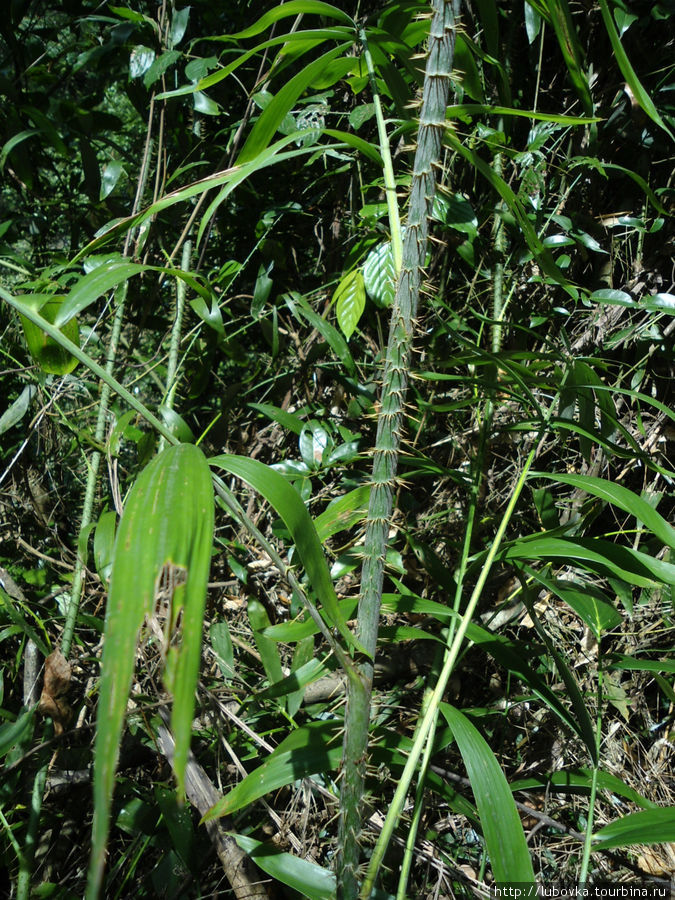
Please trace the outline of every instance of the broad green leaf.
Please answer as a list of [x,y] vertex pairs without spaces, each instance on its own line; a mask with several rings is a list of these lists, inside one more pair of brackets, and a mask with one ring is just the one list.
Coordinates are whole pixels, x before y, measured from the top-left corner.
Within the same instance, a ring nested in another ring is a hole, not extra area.
[[362,315],[365,304],[365,295],[364,278],[360,271],[355,269],[345,275],[338,285],[333,295],[332,301],[335,305],[337,320],[340,327],[347,340],[351,337]]
[[156,52],[152,49],[142,45],[137,45],[131,51],[129,62],[129,75],[132,80],[142,76],[150,67],[154,61]]
[[534,882],[534,873],[520,818],[514,803],[512,794],[503,772],[493,752],[483,737],[464,714],[447,703],[441,703],[440,708],[453,733],[464,762],[476,802],[495,881],[497,885],[518,882]]
[[666,672],[671,674],[675,674],[675,660],[671,659],[663,659],[657,660],[636,658],[632,656],[616,653],[612,653],[607,658],[607,664],[612,668],[643,671],[648,671],[656,673]]
[[613,289],[602,289],[592,293],[588,299],[594,302],[629,307],[638,311],[642,310],[659,313],[664,312],[675,314],[675,295],[664,293],[643,296],[636,300],[624,291]]
[[203,823],[235,812],[249,805],[264,795],[305,777],[320,773],[324,774],[338,769],[342,756],[342,743],[339,721],[322,721],[312,723],[294,730],[258,767],[241,781],[203,816]]
[[481,77],[473,55],[462,35],[458,34],[455,42],[454,65],[457,77],[465,93],[469,95],[474,101],[483,102],[484,95]]
[[538,12],[525,0],[524,5],[524,14],[526,30],[529,45],[532,45],[540,33],[542,20]]
[[161,586],[167,598],[167,639],[161,653],[166,657],[165,680],[173,698],[171,725],[175,741],[174,765],[179,793],[184,794],[184,774],[191,734],[194,694],[200,664],[204,605],[209,572],[214,518],[213,487],[204,453],[193,445],[183,444],[166,449],[143,470],[131,490],[117,532],[106,615],[94,760],[94,792],[95,808],[87,898],[97,898],[103,874],[111,803],[127,701],[132,681],[139,632],[146,618],[155,615],[155,598]]
[[0,417],[0,435],[14,426],[24,417],[37,390],[36,385],[26,385],[19,395]]
[[450,228],[466,234],[473,239],[478,233],[478,220],[472,206],[462,195],[458,194],[448,196],[438,193],[434,199],[432,214],[433,218]]
[[24,709],[13,722],[6,722],[0,726],[0,757],[4,756],[14,747],[19,744],[24,736],[28,734],[33,722],[35,713],[34,709]]
[[367,512],[370,489],[370,485],[363,485],[332,501],[329,505],[316,519],[314,523],[320,540],[323,544],[329,537],[338,532],[352,527],[363,519]]
[[334,900],[336,889],[336,879],[331,871],[308,861],[281,851],[277,848],[260,842],[244,835],[236,834],[235,839],[240,847],[244,850],[259,868],[277,882],[284,884],[310,900]]
[[615,26],[607,0],[599,0],[601,13],[614,53],[614,57],[636,101],[648,116],[661,128],[666,132],[671,139],[675,139],[674,135],[659,114],[649,94],[645,89],[636,74],[626,54]]
[[255,643],[261,658],[266,675],[272,684],[283,680],[283,674],[279,650],[275,642],[262,633],[264,629],[269,628],[271,624],[269,617],[263,605],[257,598],[252,597],[248,599],[247,611]]
[[597,477],[569,474],[552,474],[531,472],[530,477],[540,477],[545,478],[581,489],[614,505],[634,516],[648,528],[666,545],[675,550],[675,529],[645,500],[621,485]]
[[97,265],[86,273],[74,286],[62,304],[53,323],[60,328],[73,317],[94,302],[101,296],[122,282],[138,274],[151,272],[168,275],[179,279],[184,282],[204,300],[211,301],[213,296],[210,290],[191,274],[178,269],[132,263],[118,257]]
[[223,677],[227,680],[234,678],[235,674],[234,651],[228,625],[226,621],[221,621],[213,624],[209,631],[209,636],[214,653]]
[[314,524],[299,494],[280,473],[259,461],[233,455],[223,455],[210,458],[209,465],[225,469],[243,480],[265,497],[283,521],[292,536],[314,592],[321,602],[329,627],[336,627],[350,646],[360,649],[340,611],[330,574]]
[[328,670],[322,661],[315,658],[315,644],[313,636],[309,636],[297,643],[293,655],[290,678],[298,686],[296,690],[289,694],[287,701],[288,716],[295,717],[302,704],[305,693],[305,687]]
[[[283,697],[300,691],[323,676],[327,675],[331,672],[319,658],[312,658],[292,671],[290,675],[281,678],[255,695],[256,699],[263,699]],[[314,645],[313,639],[309,639],[311,643],[312,654]]]
[[334,6],[319,0],[289,0],[289,2],[279,5],[265,14],[255,23],[244,31],[228,36],[228,39],[242,39],[254,36],[263,32],[271,25],[283,18],[293,16],[314,14],[340,21],[344,24],[355,28],[355,23],[345,12]]
[[615,575],[631,584],[643,587],[651,587],[662,583],[675,585],[675,565],[669,563],[628,547],[621,546],[599,539],[568,539],[543,536],[545,537],[526,538],[516,541],[503,554],[504,559],[563,559],[569,564],[577,564],[605,575]]
[[199,91],[195,91],[193,95],[193,104],[196,111],[204,115],[215,116],[220,115],[221,111],[219,105],[203,92]]
[[[593,774],[592,770],[585,768],[557,771],[549,775],[532,777],[513,781],[510,786],[512,791],[533,791],[542,789],[567,793],[588,795],[591,789]],[[656,804],[641,795],[616,776],[600,769],[597,772],[597,784],[599,788],[626,799],[647,809],[656,808]]]
[[0,173],[4,168],[5,162],[10,153],[22,142],[36,135],[41,133],[40,128],[34,128],[30,129],[24,130],[19,133],[14,135],[4,144],[0,153]]
[[321,334],[350,375],[356,376],[356,366],[345,339],[333,325],[317,313],[310,305],[305,298],[297,294],[285,294],[284,299],[292,314],[297,318],[302,317]]
[[115,533],[117,524],[117,513],[113,510],[106,510],[100,516],[96,525],[94,536],[94,559],[97,571],[103,583],[108,584],[112,567],[114,552]]
[[296,415],[267,403],[248,403],[249,407],[256,410],[282,426],[296,435],[300,435],[305,425],[305,423]]
[[54,321],[57,328],[61,326],[94,302],[109,290],[133,276],[148,270],[147,266],[141,264],[128,262],[113,261],[98,266],[79,280],[63,302]]
[[[370,251],[363,265],[363,281],[366,292],[376,305],[381,308],[389,308],[393,303],[396,287],[396,275],[391,241],[387,241],[378,245]],[[349,338],[351,334],[344,333]],[[343,332],[345,329],[340,322]]]
[[675,842],[675,806],[670,807],[651,809],[629,814],[617,820],[602,828],[593,835],[593,849],[600,849],[604,850],[643,844]]
[[[21,321],[27,345],[32,357],[45,372],[58,375],[66,375],[73,371],[78,363],[78,359],[61,344],[32,321],[22,315]],[[66,301],[59,297],[47,301],[40,307],[40,315],[52,325],[59,316]],[[68,340],[79,347],[79,327],[76,319],[72,318],[58,330]]]
[[191,8],[190,6],[186,6],[179,10],[174,9],[171,19],[170,36],[170,45],[175,48],[182,40],[186,32]]

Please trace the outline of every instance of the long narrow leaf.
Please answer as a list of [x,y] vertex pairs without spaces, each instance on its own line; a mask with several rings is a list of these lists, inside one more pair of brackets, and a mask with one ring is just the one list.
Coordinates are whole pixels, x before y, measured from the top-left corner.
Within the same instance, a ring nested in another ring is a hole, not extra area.
[[190,740],[193,706],[201,649],[201,634],[213,532],[214,508],[211,477],[204,455],[196,446],[184,444],[166,449],[144,469],[130,492],[117,533],[106,616],[94,760],[94,793],[95,807],[87,897],[93,900],[98,896],[104,868],[110,810],[124,719],[132,679],[138,638],[143,621],[154,614],[154,600],[165,566],[182,575],[176,579],[170,602],[169,625],[177,626],[182,608],[182,634],[165,649],[174,701],[171,721],[176,745],[174,765],[180,793],[184,791],[184,772]]
[[673,133],[668,127],[659,114],[649,94],[645,89],[636,74],[626,54],[615,26],[607,0],[599,0],[601,13],[612,47],[616,61],[636,101],[646,114],[661,128],[668,134],[671,139],[675,139]]
[[518,882],[534,883],[534,873],[521,822],[507,781],[490,747],[472,723],[458,710],[446,703],[441,703],[440,707],[453,733],[465,764],[478,809],[494,877],[497,885]]
[[569,474],[551,474],[533,472],[530,477],[540,477],[545,478],[581,489],[614,505],[637,518],[671,549],[675,549],[675,529],[645,500],[623,486],[597,477]]
[[675,807],[669,807],[641,811],[627,815],[604,827],[593,835],[593,849],[609,849],[644,844],[674,842],[675,838]]
[[290,531],[314,591],[319,598],[328,617],[328,626],[337,628],[351,647],[360,649],[339,609],[337,598],[320,541],[311,518],[299,494],[285,478],[275,470],[256,460],[232,455],[222,455],[209,459],[210,465],[222,468],[242,479],[261,494],[272,506]]
[[203,821],[208,821],[237,811],[268,793],[304,777],[319,773],[325,773],[336,770],[340,763],[342,750],[339,735],[339,723],[335,721],[312,722],[292,732],[261,765],[247,776],[205,814]]

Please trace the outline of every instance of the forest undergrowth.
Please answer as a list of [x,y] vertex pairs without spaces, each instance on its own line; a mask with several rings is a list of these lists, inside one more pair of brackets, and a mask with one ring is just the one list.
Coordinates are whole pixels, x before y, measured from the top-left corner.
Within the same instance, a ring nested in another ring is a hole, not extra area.
[[294,0],[276,5],[132,2],[126,6],[20,0],[0,25],[0,701],[0,893],[12,897],[409,899],[484,897],[497,885],[629,885],[666,891],[675,868],[674,504],[673,37],[673,3],[550,0],[341,4]]

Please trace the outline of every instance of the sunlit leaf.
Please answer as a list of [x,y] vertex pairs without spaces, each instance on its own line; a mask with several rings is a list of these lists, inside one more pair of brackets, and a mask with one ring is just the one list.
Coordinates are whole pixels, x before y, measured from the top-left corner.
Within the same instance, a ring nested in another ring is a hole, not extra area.
[[155,58],[155,51],[142,45],[138,45],[132,49],[130,56],[129,67],[130,78],[133,79],[140,77],[150,68]]
[[396,276],[393,253],[391,242],[387,241],[377,246],[370,251],[363,265],[363,278],[365,290],[376,305],[381,308],[389,308],[393,302],[396,288]]
[[671,807],[652,809],[629,814],[605,826],[593,835],[593,848],[606,850],[621,847],[627,847],[640,844],[665,843],[675,841],[675,805]]
[[518,882],[534,883],[534,873],[521,822],[506,778],[490,747],[475,727],[463,713],[446,703],[441,703],[440,707],[454,735],[465,765],[477,806],[496,885]]
[[260,869],[276,881],[287,886],[310,900],[331,900],[335,897],[336,885],[335,876],[331,871],[306,860],[281,851],[276,847],[268,845],[249,837],[237,834],[235,838],[240,847],[244,850]]
[[167,622],[168,635],[174,628],[179,634],[164,650],[173,703],[171,722],[175,740],[174,766],[180,794],[184,792],[184,773],[191,733],[194,696],[200,662],[204,605],[210,564],[214,514],[212,481],[204,455],[195,445],[183,444],[167,448],[144,469],[129,494],[117,533],[106,615],[94,760],[94,791],[95,807],[87,897],[96,898],[103,874],[111,803],[126,708],[133,675],[137,643],[143,620],[155,614],[154,603],[164,576],[169,576]]
[[365,294],[364,277],[359,270],[355,269],[345,275],[338,285],[333,295],[333,303],[335,304],[337,320],[341,330],[348,340],[354,332],[363,312],[365,305]]
[[314,722],[296,729],[255,769],[204,815],[203,821],[208,821],[234,812],[250,804],[264,795],[304,777],[319,773],[326,773],[336,770],[342,758],[342,745],[339,722],[335,721]]
[[313,590],[321,602],[328,626],[337,628],[352,648],[358,646],[341,613],[320,540],[308,511],[299,494],[281,474],[257,460],[233,455],[222,455],[209,459],[210,465],[222,468],[247,482],[267,500],[284,522],[295,542],[296,548],[306,570]]
[[[28,348],[33,358],[45,372],[58,375],[70,374],[76,367],[79,360],[37,325],[24,316],[20,317]],[[52,325],[58,317],[65,302],[62,297],[49,300],[40,307],[40,315]],[[77,319],[72,318],[59,329],[66,339],[79,346],[79,330]]]

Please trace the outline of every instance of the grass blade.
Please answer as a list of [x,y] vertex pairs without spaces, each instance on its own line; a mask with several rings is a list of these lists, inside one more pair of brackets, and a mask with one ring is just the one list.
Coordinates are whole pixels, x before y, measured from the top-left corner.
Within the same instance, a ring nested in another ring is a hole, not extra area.
[[494,877],[497,884],[520,882],[534,882],[534,873],[521,822],[507,781],[492,751],[480,733],[463,713],[446,703],[441,703],[440,708],[452,730],[465,763],[478,809]]
[[183,575],[174,581],[175,588],[170,599],[169,626],[176,625],[181,607],[183,612],[182,639],[178,646],[166,647],[166,676],[175,699],[171,719],[176,745],[174,764],[179,790],[183,791],[183,779],[190,738],[194,695],[199,665],[204,604],[209,571],[214,515],[213,491],[209,469],[201,450],[192,445],[180,445],[166,449],[144,469],[130,492],[117,534],[106,617],[94,761],[94,815],[91,859],[88,879],[87,898],[98,897],[103,875],[112,795],[127,702],[133,675],[137,641],[143,621],[152,614],[161,574],[167,564]]

